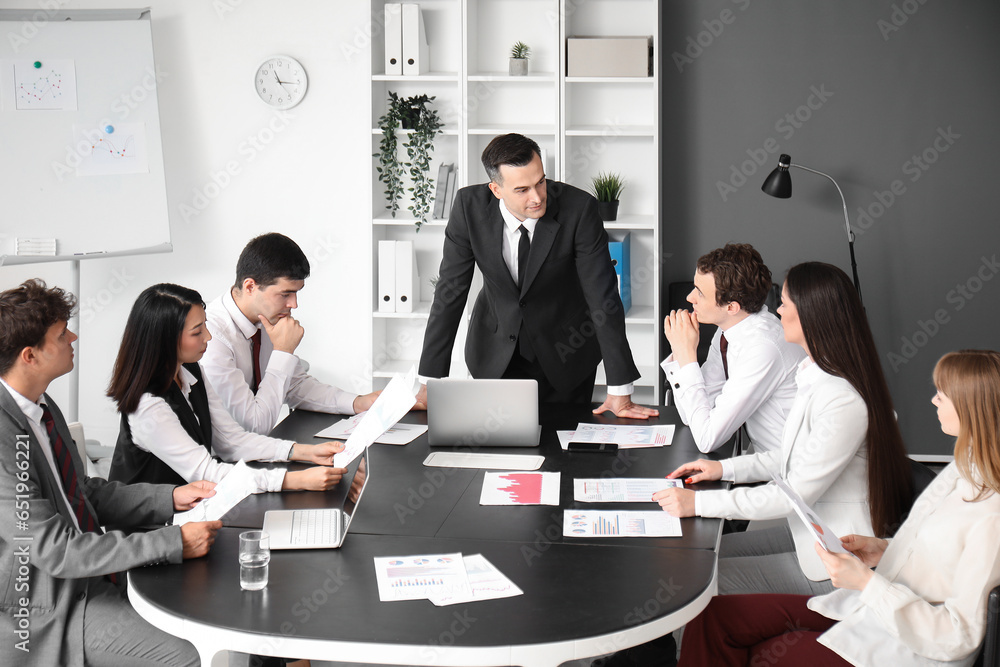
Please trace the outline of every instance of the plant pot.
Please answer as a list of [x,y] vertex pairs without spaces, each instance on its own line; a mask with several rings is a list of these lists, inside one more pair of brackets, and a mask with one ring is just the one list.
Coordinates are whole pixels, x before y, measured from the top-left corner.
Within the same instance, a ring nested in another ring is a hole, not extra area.
[[598,211],[602,221],[615,221],[617,217],[619,205],[620,201],[616,201],[606,202],[598,201]]
[[526,76],[528,73],[528,58],[509,58],[509,76]]

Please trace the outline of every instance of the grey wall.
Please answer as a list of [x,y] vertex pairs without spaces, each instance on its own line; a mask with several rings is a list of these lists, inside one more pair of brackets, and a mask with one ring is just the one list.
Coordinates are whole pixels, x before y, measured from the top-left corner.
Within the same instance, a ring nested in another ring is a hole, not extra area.
[[833,175],[843,189],[857,234],[856,249],[864,300],[910,453],[951,454],[952,440],[940,433],[932,406],[931,370],[942,353],[961,348],[1000,348],[1000,234],[996,205],[1000,132],[997,128],[1000,74],[1000,5],[994,0],[841,0],[704,0],[697,2],[663,1],[660,58],[662,89],[664,281],[690,280],[697,256],[729,241],[749,242],[759,249],[779,282],[788,268],[801,261],[824,260],[851,272],[842,212],[836,189],[824,178],[793,168],[794,198],[782,201],[762,194],[760,185],[784,151],[796,162]]

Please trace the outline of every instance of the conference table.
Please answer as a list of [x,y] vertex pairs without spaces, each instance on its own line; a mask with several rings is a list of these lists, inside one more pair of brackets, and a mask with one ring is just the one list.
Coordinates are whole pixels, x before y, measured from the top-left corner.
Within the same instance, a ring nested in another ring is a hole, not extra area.
[[[701,455],[672,407],[663,408],[651,424],[677,424],[671,446],[620,450],[614,453],[562,451],[555,430],[574,429],[578,422],[642,425],[645,421],[593,415],[586,406],[542,405],[542,438],[538,448],[474,448],[485,453],[544,455],[541,471],[560,471],[560,506],[480,506],[484,469],[425,467],[423,461],[431,451],[473,451],[468,447],[430,448],[425,434],[405,446],[373,444],[369,451],[369,480],[341,549],[272,550],[268,586],[260,591],[242,591],[239,584],[238,535],[245,530],[262,527],[265,511],[343,506],[346,483],[326,492],[268,493],[249,496],[223,517],[223,526],[208,556],[176,564],[141,568],[129,572],[129,598],[138,612],[155,626],[193,642],[206,666],[221,651],[375,664],[552,667],[570,660],[601,655],[643,643],[680,627],[700,613],[716,590],[716,554],[721,533],[721,519],[682,518],[682,537],[563,537],[563,509],[659,509],[654,503],[579,504],[572,499],[574,478],[658,477]],[[380,602],[373,559],[377,557],[454,553],[481,554],[523,591],[523,595],[437,607],[427,600]],[[343,417],[297,410],[276,427],[271,435],[306,443],[323,442],[312,435]],[[401,421],[426,424],[426,412],[411,412]],[[696,484],[695,489],[727,488],[726,482]],[[733,455],[734,441],[709,457]]]

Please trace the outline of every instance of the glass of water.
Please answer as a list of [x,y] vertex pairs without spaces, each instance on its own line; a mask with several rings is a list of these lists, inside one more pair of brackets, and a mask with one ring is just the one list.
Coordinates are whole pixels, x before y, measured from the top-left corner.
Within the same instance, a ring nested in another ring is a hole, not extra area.
[[242,589],[254,591],[263,589],[268,584],[268,569],[270,557],[269,534],[263,531],[247,531],[240,534],[239,556],[240,568],[240,584]]

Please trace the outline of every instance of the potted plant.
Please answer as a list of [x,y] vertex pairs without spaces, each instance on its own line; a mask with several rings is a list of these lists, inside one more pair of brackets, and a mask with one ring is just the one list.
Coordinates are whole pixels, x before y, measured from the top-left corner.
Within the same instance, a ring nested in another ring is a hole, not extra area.
[[522,42],[518,41],[512,46],[509,61],[509,75],[514,76],[526,76],[528,72],[528,59],[531,51],[530,47]]
[[612,172],[605,173],[601,172],[598,176],[593,177],[591,192],[598,201],[598,211],[603,221],[613,221],[617,219],[620,195],[624,188],[624,181],[618,173]]
[[[408,208],[413,214],[417,231],[431,214],[434,182],[430,177],[430,156],[434,149],[434,140],[443,125],[436,110],[428,107],[435,98],[424,95],[402,98],[390,90],[386,112],[378,121],[382,134],[378,153],[373,155],[379,159],[379,164],[376,168],[379,180],[385,184],[386,207],[394,218],[405,190],[412,193],[412,200]],[[399,158],[397,132],[400,128],[406,132],[405,146],[408,160],[402,163]],[[412,187],[404,189],[404,170],[410,176]]]

